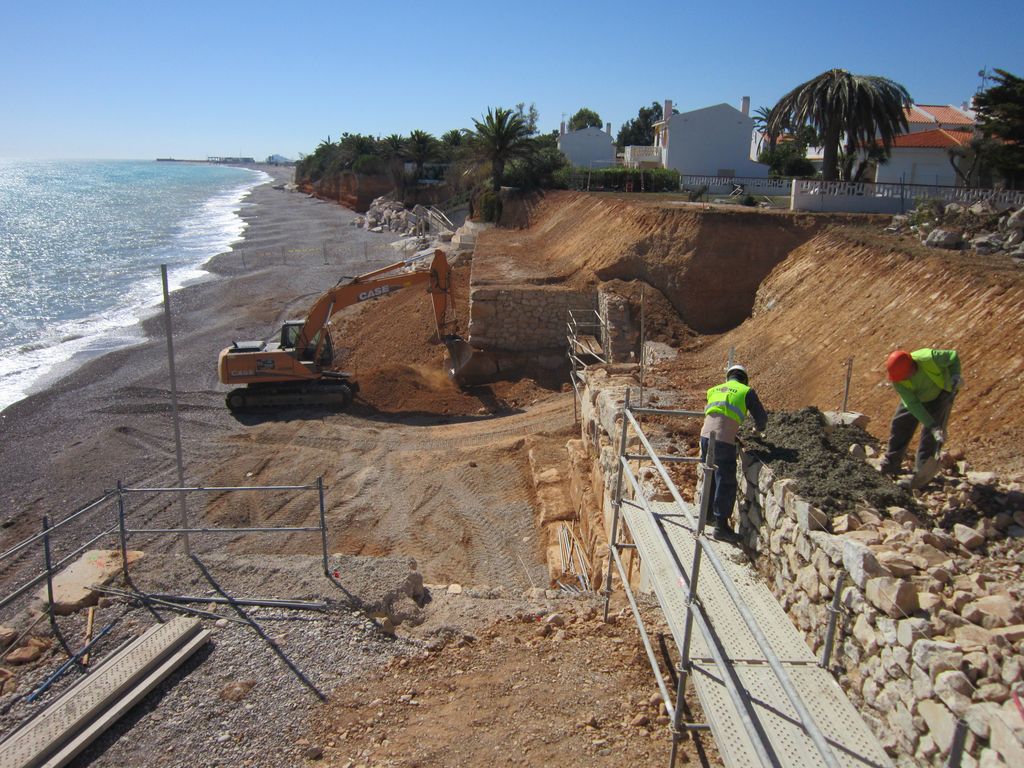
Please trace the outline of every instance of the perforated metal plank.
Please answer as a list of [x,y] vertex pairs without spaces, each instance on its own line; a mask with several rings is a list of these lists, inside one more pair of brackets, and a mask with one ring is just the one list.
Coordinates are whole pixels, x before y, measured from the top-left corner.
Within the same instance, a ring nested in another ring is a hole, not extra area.
[[[830,745],[840,765],[850,768],[890,768],[893,764],[875,737],[834,679],[820,667],[787,665],[786,670],[817,725]],[[780,765],[816,768],[825,764],[800,722],[773,672],[767,666],[738,664],[733,670]],[[712,664],[695,663],[693,678],[701,705],[715,735],[724,763],[732,768],[743,766],[760,766],[756,753],[741,723],[716,666]],[[728,734],[728,738],[720,738],[717,734]]]
[[200,628],[198,619],[180,616],[167,623],[153,627],[55,701],[45,710],[0,745],[0,768],[20,768],[38,765],[62,747],[79,729],[83,728],[169,656],[179,646],[197,634]]
[[[733,582],[778,657],[785,661],[815,663],[815,657],[774,596],[747,564],[733,562],[730,558],[736,550],[728,544],[711,543]],[[687,586],[679,580],[656,524],[644,510],[622,505],[622,515],[630,531],[677,643],[681,643],[685,619]],[[708,615],[712,616],[719,643],[728,658],[740,660],[763,660],[763,655],[716,573],[705,560],[701,565],[697,594]],[[683,527],[685,520],[677,516],[678,510],[673,503],[654,502],[649,504],[659,517],[682,569],[689,579],[696,542],[692,532]],[[695,628],[692,634],[691,657],[710,659],[711,655],[705,640]]]

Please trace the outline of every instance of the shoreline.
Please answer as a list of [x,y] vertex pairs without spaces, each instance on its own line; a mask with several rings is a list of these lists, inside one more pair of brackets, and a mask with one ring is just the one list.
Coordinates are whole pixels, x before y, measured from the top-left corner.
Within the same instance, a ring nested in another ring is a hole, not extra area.
[[[272,187],[291,176],[292,168],[271,166],[271,180],[252,188],[239,214],[247,224],[240,240],[202,265],[211,278],[184,285],[170,294],[178,394],[187,482],[203,477],[216,462],[217,451],[211,436],[224,437],[243,433],[248,425],[230,415],[222,400],[227,389],[217,381],[216,361],[220,350],[237,338],[264,338],[342,276],[365,271],[372,261],[362,261],[363,252],[377,252],[393,238],[348,226],[356,214],[338,205]],[[0,412],[0,489],[7,504],[1,517],[3,542],[15,542],[38,530],[43,513],[58,520],[113,487],[118,480],[162,485],[174,478],[174,454],[163,312],[156,311],[141,321],[138,343],[97,354]]]

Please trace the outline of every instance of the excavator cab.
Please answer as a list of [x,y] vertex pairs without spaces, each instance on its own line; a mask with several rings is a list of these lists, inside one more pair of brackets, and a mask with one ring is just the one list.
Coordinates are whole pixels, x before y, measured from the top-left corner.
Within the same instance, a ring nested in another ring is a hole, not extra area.
[[[296,351],[296,345],[300,337],[304,324],[302,320],[286,321],[282,326],[280,338],[280,349],[286,351],[293,352],[300,361],[313,362],[322,367],[329,367],[333,362],[333,347],[331,337],[325,328],[320,330],[310,341],[306,346],[304,350]],[[316,352],[322,335],[325,338],[318,358]]]

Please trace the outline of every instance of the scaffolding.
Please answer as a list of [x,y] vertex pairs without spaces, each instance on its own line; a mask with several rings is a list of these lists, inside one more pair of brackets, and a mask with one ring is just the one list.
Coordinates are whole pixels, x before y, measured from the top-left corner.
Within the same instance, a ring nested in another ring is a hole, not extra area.
[[[709,437],[706,458],[673,455],[658,456],[637,417],[647,415],[661,419],[703,417],[703,412],[631,407],[628,387],[622,412],[605,596],[606,619],[612,588],[613,567],[617,570],[669,718],[672,737],[670,765],[674,765],[680,741],[691,731],[711,730],[726,766],[853,766],[878,768],[893,765],[879,743],[833,678],[819,664],[768,588],[750,574],[749,569],[723,557],[705,533],[714,468],[715,434]],[[656,595],[679,654],[672,681],[665,680],[620,553],[634,549],[642,562],[641,575]],[[665,465],[671,463],[700,464],[704,473],[696,506],[683,500]],[[682,720],[687,681],[692,680],[708,722],[695,723]],[[653,469],[657,489],[643,487],[638,470],[646,463]],[[667,492],[672,501],[652,501],[657,492]],[[708,565],[714,574],[701,576],[701,567]]]
[[583,383],[583,373],[589,365],[611,363],[610,354],[606,352],[601,340],[609,338],[607,325],[598,312],[592,309],[569,309],[568,313],[567,330],[567,355],[569,364],[570,380],[574,390],[574,412],[578,421],[577,403],[580,399]]

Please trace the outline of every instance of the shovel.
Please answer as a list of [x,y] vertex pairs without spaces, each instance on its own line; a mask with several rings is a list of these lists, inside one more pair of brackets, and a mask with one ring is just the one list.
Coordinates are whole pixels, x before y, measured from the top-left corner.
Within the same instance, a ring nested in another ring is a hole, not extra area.
[[940,456],[943,445],[942,441],[936,441],[936,446],[932,455],[924,461],[911,480],[911,488],[916,490],[924,487],[936,476],[940,468]]

